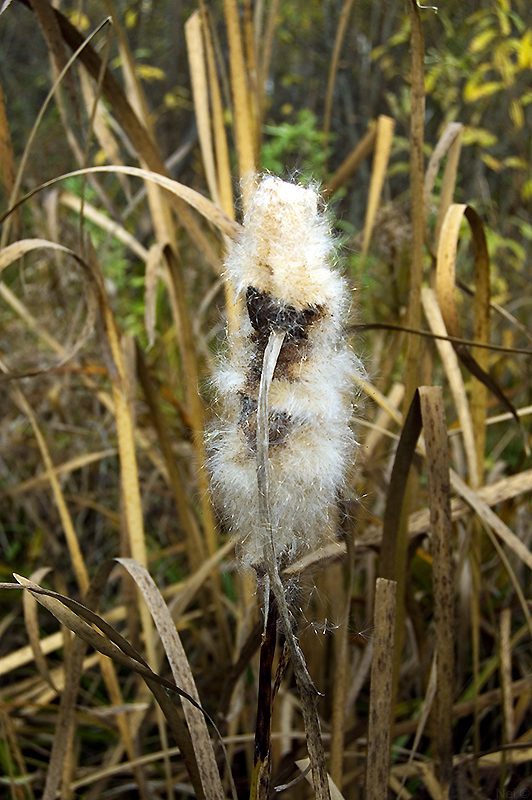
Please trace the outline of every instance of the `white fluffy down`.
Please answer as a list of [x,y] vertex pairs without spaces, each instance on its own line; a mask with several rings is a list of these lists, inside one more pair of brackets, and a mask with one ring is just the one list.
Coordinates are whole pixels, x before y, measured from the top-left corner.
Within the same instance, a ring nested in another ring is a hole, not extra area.
[[[244,233],[227,260],[226,271],[238,293],[244,295],[249,285],[300,311],[312,305],[325,308],[324,316],[309,331],[305,352],[288,377],[274,378],[270,388],[269,405],[272,412],[282,413],[290,418],[288,433],[281,445],[271,446],[269,456],[271,517],[277,555],[285,564],[320,546],[332,532],[332,509],[353,458],[356,444],[351,427],[352,377],[359,363],[344,341],[342,333],[346,304],[344,282],[331,268],[332,240],[326,220],[318,212],[317,193],[268,176],[257,186],[244,221]],[[221,366],[215,379],[222,415],[208,435],[213,494],[217,505],[227,525],[240,536],[240,558],[245,565],[257,565],[263,560],[264,544],[258,509],[258,495],[255,453],[239,423],[242,396],[249,393],[248,374],[254,346],[250,322],[245,311],[237,341],[229,342],[229,356]]]

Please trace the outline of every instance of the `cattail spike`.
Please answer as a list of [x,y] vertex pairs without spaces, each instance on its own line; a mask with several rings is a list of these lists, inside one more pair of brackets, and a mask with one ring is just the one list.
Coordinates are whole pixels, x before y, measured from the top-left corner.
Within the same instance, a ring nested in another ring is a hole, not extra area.
[[269,511],[277,558],[285,564],[321,545],[331,531],[331,512],[354,454],[355,442],[351,426],[353,373],[361,367],[342,337],[348,305],[344,281],[331,267],[335,245],[325,215],[319,211],[318,192],[268,176],[256,186],[245,215],[243,233],[226,261],[226,274],[242,303],[243,312],[240,327],[229,343],[229,358],[220,368],[215,378],[222,414],[219,424],[209,435],[210,465],[214,497],[227,524],[240,534],[240,556],[244,564],[255,565],[263,562],[264,534],[260,519],[257,477],[257,410],[264,353],[272,332],[285,334],[270,387],[268,401]]

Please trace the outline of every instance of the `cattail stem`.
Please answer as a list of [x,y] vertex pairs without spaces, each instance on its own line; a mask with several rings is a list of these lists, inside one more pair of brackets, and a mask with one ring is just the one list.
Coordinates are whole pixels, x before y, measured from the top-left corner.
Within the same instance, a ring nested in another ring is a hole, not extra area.
[[278,615],[275,599],[271,594],[268,603],[268,614],[260,654],[259,680],[256,727],[255,734],[254,764],[250,800],[268,800],[269,794],[271,759],[271,721],[273,697],[272,686],[272,668],[276,644]]
[[277,605],[280,621],[289,651],[301,701],[315,793],[317,800],[330,800],[329,785],[317,706],[318,695],[307,668],[304,657],[292,628],[292,620],[279,572],[270,518],[268,474],[269,427],[268,418],[268,394],[277,361],[285,336],[284,332],[274,331],[270,335],[263,359],[257,411],[257,478],[259,486],[259,517],[265,531],[264,542],[264,554],[271,591]]

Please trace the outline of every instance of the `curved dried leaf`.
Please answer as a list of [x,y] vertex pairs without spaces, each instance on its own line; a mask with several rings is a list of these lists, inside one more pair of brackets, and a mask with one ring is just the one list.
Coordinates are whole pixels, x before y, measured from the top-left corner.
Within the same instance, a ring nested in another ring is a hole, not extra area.
[[222,232],[232,239],[237,237],[242,227],[217,206],[195,190],[159,173],[140,168],[125,166],[112,166],[102,165],[83,169],[64,174],[45,183],[26,195],[0,217],[0,224],[24,202],[38,192],[70,177],[99,173],[110,173],[134,176],[153,183],[167,190],[191,206]]
[[[26,630],[36,666],[39,672],[48,685],[56,692],[58,691],[48,668],[41,645],[37,612],[37,604],[34,597],[28,592],[23,592],[23,607]],[[44,567],[37,570],[30,576],[30,580],[35,583],[39,583],[51,570],[51,567]]]
[[[73,358],[83,346],[94,329],[96,314],[96,297],[91,282],[85,281],[83,293],[86,301],[87,313],[83,327],[74,343],[61,357],[56,363],[48,366],[19,372],[5,371],[0,377],[0,382],[32,376],[52,371],[64,365]],[[48,240],[35,238],[20,240],[0,250],[0,274],[4,269],[27,253],[37,249],[46,248],[61,252],[70,255],[79,264],[83,266],[85,276],[87,271],[85,262],[75,252],[68,248]]]
[[[470,207],[463,204],[454,204],[449,207],[443,222],[438,248],[436,270],[436,290],[446,329],[451,336],[461,338],[460,328],[454,294],[456,283],[456,260],[460,226],[464,216],[470,225],[474,248],[475,274],[475,340],[487,345],[489,336],[489,259],[482,222],[476,211]],[[492,391],[512,414],[523,431],[515,408],[496,382],[487,371],[487,351],[478,347],[474,355],[462,344],[453,343],[456,353],[466,368],[486,387]],[[485,434],[486,402],[486,395],[477,388],[472,401],[472,417],[476,441],[477,462],[480,471],[483,463]],[[480,473],[476,483],[480,483]]]
[[196,706],[183,701],[183,707],[197,759],[206,796],[223,800],[224,794],[212,746],[203,713],[199,711],[200,700],[188,660],[175,625],[160,591],[145,568],[133,559],[117,558],[118,563],[122,564],[135,581],[150,610],[169,662],[175,682],[190,696],[194,698]]

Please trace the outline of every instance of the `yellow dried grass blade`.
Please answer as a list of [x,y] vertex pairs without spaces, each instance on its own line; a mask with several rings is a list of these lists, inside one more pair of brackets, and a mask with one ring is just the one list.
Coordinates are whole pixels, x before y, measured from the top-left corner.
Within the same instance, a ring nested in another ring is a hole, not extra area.
[[[457,414],[460,422],[469,469],[469,474],[472,485],[476,485],[478,472],[476,444],[473,424],[464,383],[457,356],[452,344],[448,341],[437,339],[436,345],[441,357],[445,372],[453,398]],[[422,292],[422,301],[425,314],[431,330],[438,335],[447,335],[445,324],[433,290],[425,287]]]
[[47,445],[30,404],[20,389],[17,387],[12,390],[13,399],[30,421],[45,465],[48,479],[50,483],[63,528],[72,564],[81,593],[85,595],[89,586],[88,574],[71,517],[53,465]]
[[210,94],[212,109],[212,123],[215,149],[217,182],[219,197],[219,204],[222,210],[230,217],[234,219],[235,214],[232,184],[232,178],[221,92],[217,75],[214,51],[208,14],[201,2],[202,22],[202,31],[207,63]]
[[[147,564],[147,554],[135,446],[134,426],[131,413],[127,378],[122,356],[118,332],[108,299],[100,266],[92,245],[88,242],[87,250],[90,264],[97,288],[99,302],[112,359],[108,366],[112,387],[119,452],[121,481],[128,538],[131,556],[144,566]],[[149,663],[156,664],[156,658],[151,617],[145,604],[140,601],[139,608]]]
[[462,142],[463,126],[460,126],[457,130],[448,150],[447,160],[444,172],[436,225],[435,236],[435,245],[437,250],[442,224],[448,209],[453,201]]
[[188,497],[184,488],[171,443],[171,438],[161,407],[160,399],[152,383],[144,356],[137,343],[137,370],[144,394],[151,413],[154,426],[157,432],[160,444],[167,466],[171,487],[173,491],[180,520],[187,539],[187,556],[191,565],[192,569],[197,569],[204,561],[205,555],[203,542],[197,521],[189,505]]
[[198,9],[189,18],[185,25],[185,32],[193,99],[198,133],[205,175],[211,196],[217,204],[221,206],[216,173],[211,126],[211,119],[205,60],[202,31],[202,20]]
[[229,46],[229,54],[233,107],[233,113],[240,178],[242,185],[244,208],[246,208],[252,186],[247,182],[254,177],[256,170],[256,162],[250,104],[240,26],[238,6],[236,0],[224,0],[224,7],[227,35]]
[[361,261],[363,262],[367,254],[384,183],[392,145],[395,122],[392,118],[382,115],[378,117],[374,155],[363,234]]
[[[207,62],[210,93],[212,108],[212,121],[216,160],[216,171],[219,202],[220,208],[233,220],[235,216],[231,169],[221,92],[217,74],[215,58],[208,13],[202,1],[201,4],[203,38]],[[224,285],[225,304],[229,331],[232,335],[238,330],[240,313],[231,281],[226,278]]]
[[479,517],[500,539],[503,543],[507,545],[528,568],[532,571],[532,554],[527,547],[495,513],[479,495],[479,494],[470,487],[453,471],[451,474],[451,481],[453,489],[458,492],[464,500],[476,513]]
[[[45,656],[42,650],[39,632],[39,625],[37,613],[37,604],[34,597],[29,593],[24,592],[23,595],[23,606],[25,625],[35,664],[40,674],[44,680],[56,694],[58,691],[46,662]],[[34,572],[30,577],[31,582],[38,583],[45,578],[47,574],[51,571],[51,567],[42,567]]]
[[[461,137],[463,126],[461,123],[451,122],[444,129],[436,145],[428,163],[425,175],[424,184],[424,201],[426,213],[428,213],[428,209],[433,191],[436,178],[442,161],[452,147],[457,138]],[[440,211],[441,209],[441,196],[440,198]]]
[[181,326],[182,354],[186,384],[187,407],[192,421],[193,429],[192,433],[197,465],[199,488],[201,499],[207,549],[209,556],[215,554],[217,533],[210,501],[209,482],[205,467],[206,461],[206,456],[203,432],[204,418],[204,411],[198,389],[197,363],[190,319],[189,309],[186,302],[185,290],[181,268],[175,253],[167,246],[164,251],[171,279],[171,284],[175,302],[179,312],[179,318]]

